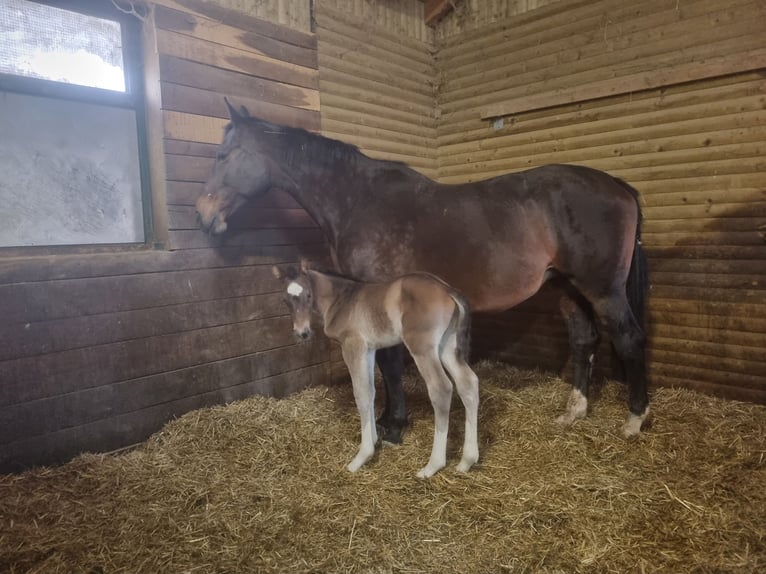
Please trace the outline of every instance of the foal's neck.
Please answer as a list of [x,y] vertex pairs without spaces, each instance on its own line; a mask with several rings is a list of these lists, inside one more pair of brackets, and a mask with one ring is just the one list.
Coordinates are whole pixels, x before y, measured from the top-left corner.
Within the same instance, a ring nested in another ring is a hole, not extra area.
[[323,273],[312,270],[308,272],[314,297],[314,304],[316,309],[322,316],[325,325],[330,321],[342,306],[346,303],[348,295],[357,289],[361,285],[357,282],[343,277]]

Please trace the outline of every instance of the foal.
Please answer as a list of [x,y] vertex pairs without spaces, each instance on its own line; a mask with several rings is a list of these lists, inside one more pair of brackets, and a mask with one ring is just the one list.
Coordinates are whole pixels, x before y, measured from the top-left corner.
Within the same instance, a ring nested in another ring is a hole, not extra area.
[[300,269],[272,267],[274,275],[283,281],[296,335],[304,341],[311,336],[310,319],[313,310],[323,318],[325,335],[341,343],[343,358],[351,374],[354,395],[361,420],[361,445],[358,453],[346,468],[354,473],[373,456],[377,439],[374,412],[374,366],[375,350],[402,343],[406,345],[426,383],[435,414],[434,438],[430,460],[416,475],[421,478],[430,477],[446,465],[446,447],[452,391],[452,383],[445,372],[445,368],[454,381],[466,411],[465,432],[462,458],[456,469],[465,473],[478,459],[477,417],[478,407],[478,378],[466,362],[469,351],[470,323],[470,308],[461,294],[433,275],[422,273],[409,274],[385,283],[364,283],[337,275],[309,269],[305,262],[301,262]]

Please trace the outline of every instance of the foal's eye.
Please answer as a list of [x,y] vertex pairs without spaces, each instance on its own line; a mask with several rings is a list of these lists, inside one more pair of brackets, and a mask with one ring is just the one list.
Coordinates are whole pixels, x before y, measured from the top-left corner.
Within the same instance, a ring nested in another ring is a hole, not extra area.
[[224,152],[218,152],[216,155],[216,159],[217,161],[221,161],[225,160],[228,154]]

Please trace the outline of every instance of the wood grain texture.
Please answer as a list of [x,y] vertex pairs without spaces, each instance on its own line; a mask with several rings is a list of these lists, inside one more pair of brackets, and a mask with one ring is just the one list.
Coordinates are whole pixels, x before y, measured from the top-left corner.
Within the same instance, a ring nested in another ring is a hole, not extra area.
[[[723,396],[766,401],[764,334],[766,247],[766,163],[766,83],[759,63],[766,45],[758,23],[763,22],[763,3],[739,0],[724,4],[711,0],[695,0],[678,7],[656,0],[627,4],[614,0],[594,2],[562,1],[444,39],[436,56],[443,73],[437,100],[441,116],[437,128],[439,179],[446,182],[472,181],[553,162],[577,163],[601,169],[628,181],[640,191],[644,216],[643,244],[648,254],[652,285],[649,297],[647,333],[651,384],[680,385]],[[527,302],[511,314],[476,321],[475,348],[477,353],[560,369],[568,369],[566,332],[557,314],[555,297],[542,296]],[[480,115],[510,111],[501,129],[493,129]]]
[[0,351],[0,470],[17,469],[24,465],[58,462],[85,450],[110,450],[141,441],[172,417],[193,409],[260,393],[279,396],[329,379],[329,346],[321,337],[310,345],[295,345],[290,321],[270,267],[305,257],[327,259],[325,240],[310,217],[284,191],[268,193],[231,219],[232,233],[219,239],[206,235],[197,227],[193,204],[202,192],[228,117],[223,96],[269,120],[316,131],[320,128],[316,37],[207,2],[162,0],[154,13],[157,33],[147,33],[146,46],[152,73],[148,105],[152,106],[153,164],[163,165],[153,176],[155,221],[161,223],[167,240],[162,251],[149,249],[107,253],[72,252],[66,255],[0,259],[0,339],[7,342]]

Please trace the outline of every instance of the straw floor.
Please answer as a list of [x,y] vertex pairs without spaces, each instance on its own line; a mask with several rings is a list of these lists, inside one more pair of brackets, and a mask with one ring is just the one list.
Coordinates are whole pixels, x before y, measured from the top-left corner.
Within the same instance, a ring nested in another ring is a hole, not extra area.
[[625,441],[618,432],[626,413],[624,387],[610,382],[591,403],[590,416],[564,431],[552,422],[564,406],[569,387],[553,376],[483,362],[475,367],[481,379],[480,431],[481,461],[468,475],[455,472],[462,440],[462,406],[454,400],[448,467],[428,481],[414,477],[429,456],[433,421],[423,384],[410,372],[406,385],[414,422],[403,446],[383,448],[369,464],[353,476],[343,469],[358,447],[358,419],[349,387],[313,388],[283,400],[253,398],[230,405],[192,412],[169,424],[138,449],[121,455],[84,455],[66,465],[0,477],[0,571],[54,573],[302,573],[364,572],[369,573],[491,573],[766,572],[766,407],[716,399],[684,390],[658,389],[652,393],[653,426],[636,440]]

